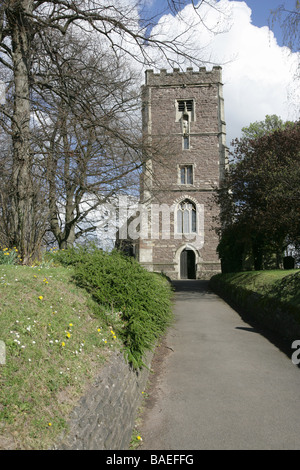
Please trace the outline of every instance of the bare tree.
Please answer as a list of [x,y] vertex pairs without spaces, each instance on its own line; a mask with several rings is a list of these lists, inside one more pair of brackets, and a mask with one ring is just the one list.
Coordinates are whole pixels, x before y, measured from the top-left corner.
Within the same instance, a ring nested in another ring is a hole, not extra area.
[[299,51],[300,43],[299,25],[300,19],[300,4],[299,0],[295,0],[295,7],[291,9],[290,8],[286,8],[285,4],[279,5],[276,9],[271,11],[271,27],[278,23],[282,29],[283,33],[283,40],[286,46],[288,47],[293,51]]
[[[31,93],[33,86],[48,87],[48,77],[36,76],[32,53],[35,40],[39,36],[45,36],[55,30],[63,37],[72,26],[83,31],[94,31],[111,49],[117,58],[122,51],[139,62],[149,64],[151,60],[151,49],[159,50],[167,60],[170,53],[174,65],[174,56],[188,58],[195,63],[196,59],[195,53],[182,38],[182,34],[175,31],[173,37],[164,39],[148,34],[147,21],[139,22],[139,11],[143,2],[113,0],[109,3],[103,0],[2,0],[0,7],[0,63],[10,71],[13,79],[12,90],[13,109],[11,115],[5,108],[2,112],[11,118],[10,131],[12,142],[12,199],[10,211],[11,238],[21,253],[25,264],[32,254],[32,239],[31,235],[35,214],[34,209],[35,187],[32,174],[33,154],[30,143],[31,101]],[[181,2],[169,0],[169,4],[177,10]],[[55,58],[55,48],[48,57],[49,61]],[[201,3],[211,3],[205,0]]]
[[[95,230],[98,221],[87,225],[87,216],[123,190],[132,191],[138,186],[138,171],[146,154],[142,150],[142,144],[139,120],[139,90],[135,86],[136,80],[131,71],[127,69],[120,58],[85,41],[68,34],[61,38],[55,33],[42,39],[42,45],[47,54],[42,56],[38,47],[36,54],[39,60],[37,73],[39,77],[48,77],[43,88],[33,86],[34,92],[35,127],[32,133],[34,145],[36,166],[48,192],[48,205],[50,228],[61,249],[73,245],[74,241],[86,233]],[[52,58],[48,60],[50,53]]]

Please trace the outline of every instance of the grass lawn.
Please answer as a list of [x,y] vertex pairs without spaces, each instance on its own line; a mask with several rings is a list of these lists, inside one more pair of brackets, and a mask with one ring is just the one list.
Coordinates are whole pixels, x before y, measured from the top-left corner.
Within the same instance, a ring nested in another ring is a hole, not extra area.
[[289,276],[300,272],[299,270],[295,269],[293,270],[279,270],[257,271],[251,271],[235,273],[222,274],[222,279],[226,280],[235,285],[239,285],[243,287],[260,291],[264,290],[266,287],[270,286],[278,281],[280,281],[287,276]]
[[230,296],[231,291],[239,289],[244,292],[255,292],[262,295],[266,302],[270,301],[273,305],[277,303],[284,306],[285,310],[295,315],[300,323],[300,270],[294,270],[281,270],[259,271],[255,271],[235,273],[221,274],[214,276],[211,281],[212,286],[217,285],[222,288],[223,292],[227,292]]
[[47,449],[66,426],[66,421],[72,408],[93,379],[99,372],[107,357],[113,349],[122,347],[114,331],[115,325],[119,323],[118,313],[109,312],[111,323],[103,321],[104,310],[90,298],[84,289],[78,288],[71,280],[72,268],[60,267],[31,267],[8,265],[0,265],[0,341],[5,344],[6,362],[0,365],[0,449]]

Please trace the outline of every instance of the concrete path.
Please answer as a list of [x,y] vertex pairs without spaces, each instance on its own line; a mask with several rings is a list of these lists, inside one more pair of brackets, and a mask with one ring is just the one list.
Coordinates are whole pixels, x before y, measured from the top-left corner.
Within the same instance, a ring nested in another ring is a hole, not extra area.
[[219,297],[209,291],[206,281],[176,281],[175,323],[170,329],[153,363],[154,371],[139,430],[143,440],[140,450],[153,450],[252,449],[300,449],[300,369],[292,363],[291,359],[257,330],[247,323]]

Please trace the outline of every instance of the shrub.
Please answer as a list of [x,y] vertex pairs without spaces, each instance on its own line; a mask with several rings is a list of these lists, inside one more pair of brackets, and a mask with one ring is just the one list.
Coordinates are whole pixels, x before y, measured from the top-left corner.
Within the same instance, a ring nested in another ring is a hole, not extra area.
[[157,339],[165,330],[170,323],[172,317],[171,300],[171,288],[168,282],[163,276],[148,272],[133,258],[124,255],[117,251],[109,253],[91,247],[89,248],[78,248],[60,252],[58,258],[62,264],[69,265],[73,264],[75,269],[74,278],[78,285],[85,288],[99,304],[116,313],[121,321],[116,327],[125,347],[125,351],[128,361],[136,368],[144,366],[143,357],[145,352],[153,347]]

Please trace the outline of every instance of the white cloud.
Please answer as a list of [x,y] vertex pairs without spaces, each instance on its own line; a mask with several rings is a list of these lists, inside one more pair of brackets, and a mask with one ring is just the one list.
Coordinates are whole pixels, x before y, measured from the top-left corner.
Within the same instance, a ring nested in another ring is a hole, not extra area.
[[[204,19],[204,25],[199,19],[191,5],[186,6],[175,18],[170,15],[163,17],[153,32],[170,37],[175,31],[181,32],[185,24],[194,25],[189,34],[189,41],[193,41],[193,46],[200,51],[204,60],[221,64],[223,68],[225,111],[227,127],[227,145],[234,138],[240,136],[241,127],[249,125],[253,121],[263,120],[267,114],[277,114],[284,120],[290,119],[294,120],[299,118],[300,93],[294,78],[299,60],[299,54],[291,53],[287,48],[278,46],[274,35],[267,26],[258,28],[251,23],[251,10],[245,2],[241,2],[226,0],[212,2],[216,8],[200,7],[199,13]],[[209,32],[208,28],[228,31],[221,34],[214,34]],[[158,68],[167,66],[157,58]],[[189,66],[189,62],[184,65]]]

